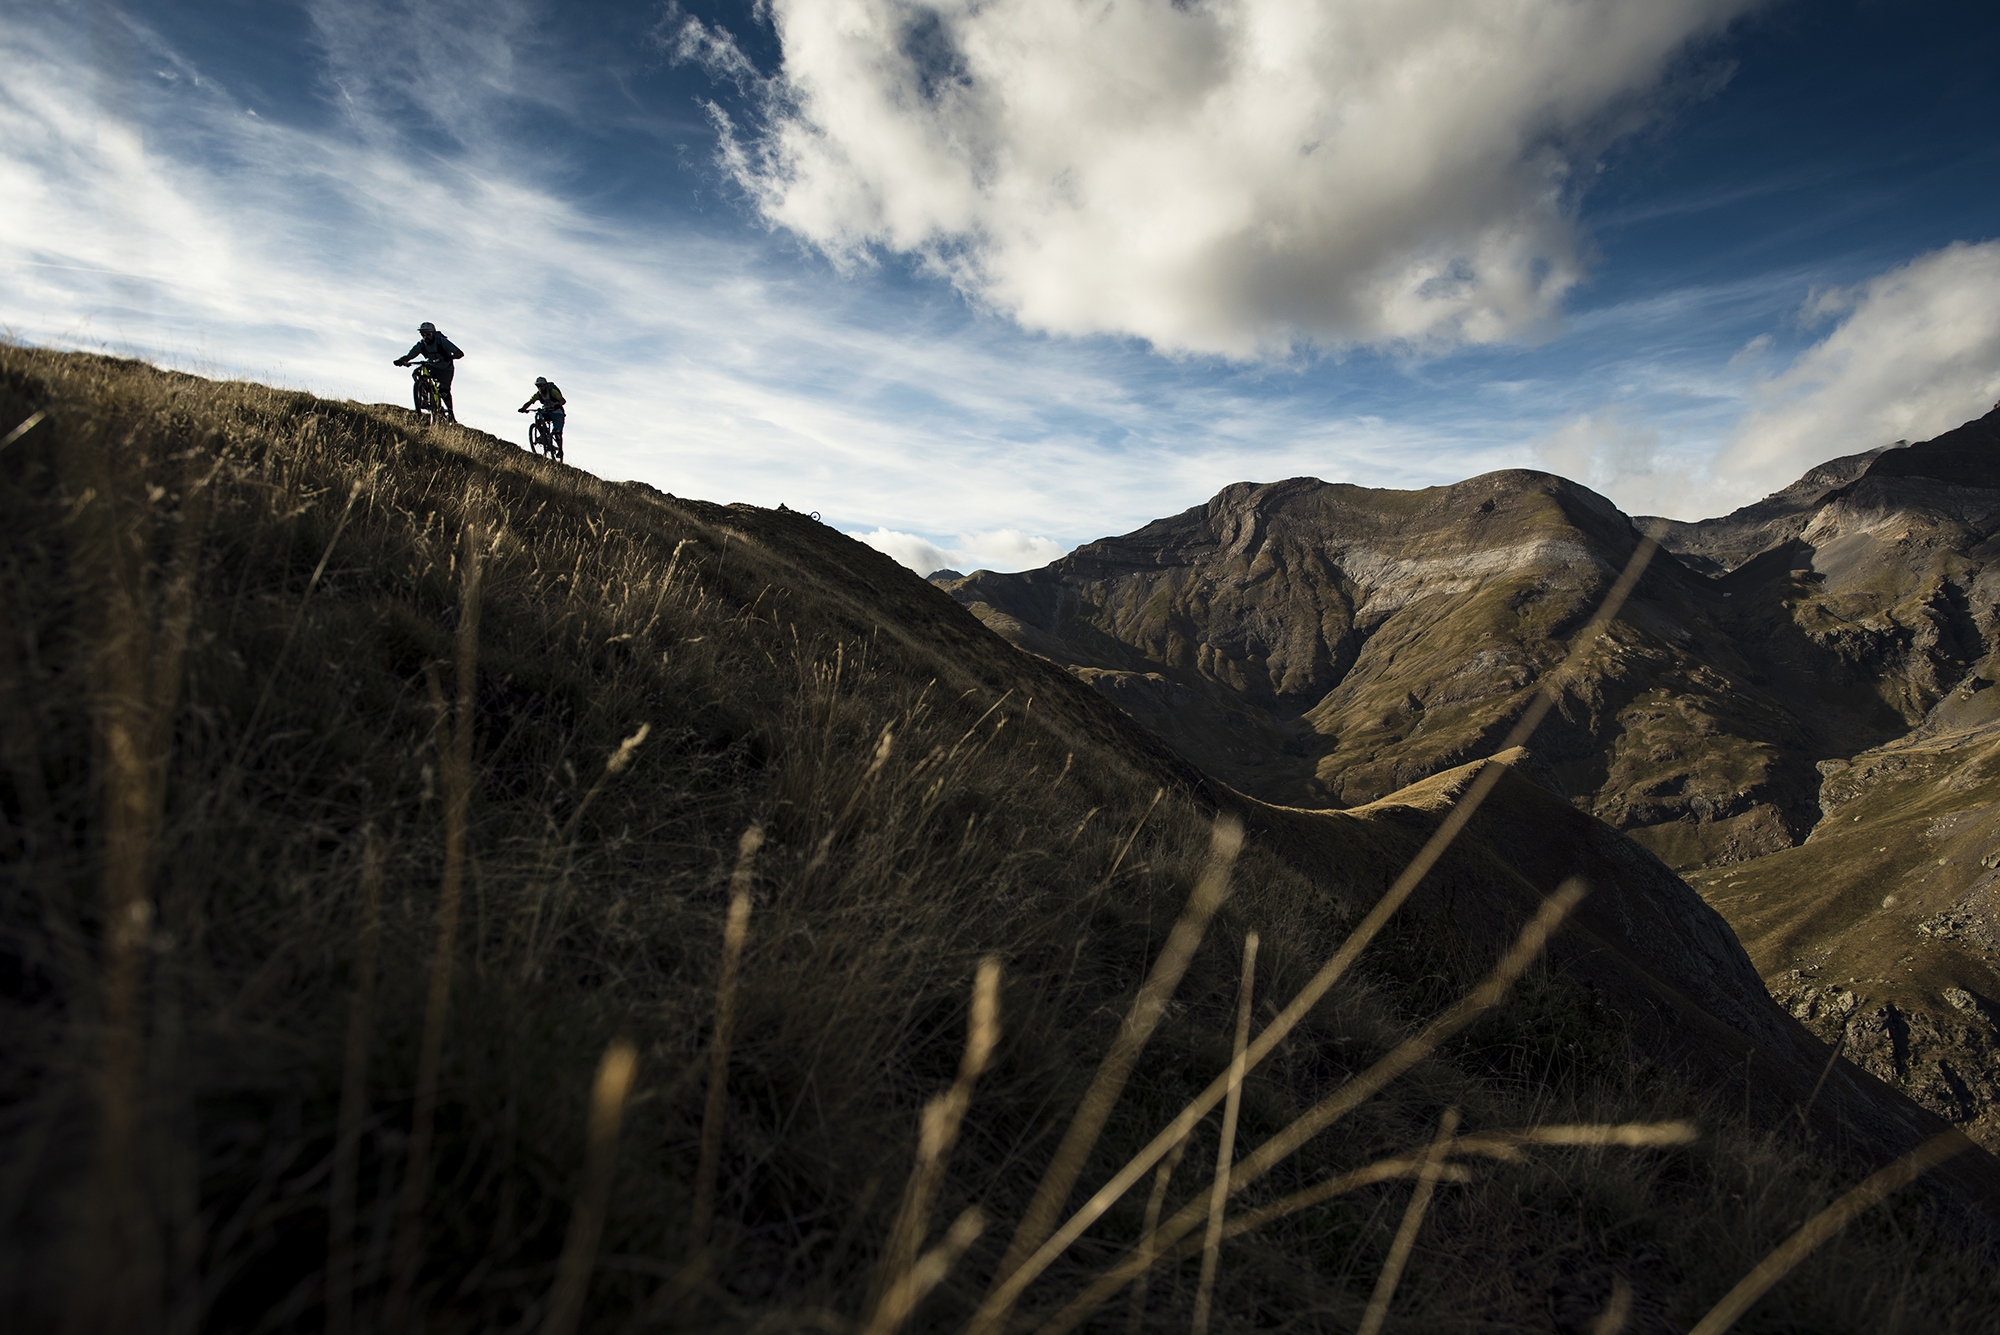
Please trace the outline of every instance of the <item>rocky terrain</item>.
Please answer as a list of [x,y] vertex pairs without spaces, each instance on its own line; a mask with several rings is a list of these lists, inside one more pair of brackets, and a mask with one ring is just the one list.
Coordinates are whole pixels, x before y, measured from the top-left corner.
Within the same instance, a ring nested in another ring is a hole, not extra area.
[[1986,767],[2000,739],[2000,498],[2000,410],[1935,440],[1834,458],[1775,495],[1719,519],[1688,523],[1628,517],[1589,489],[1550,474],[1509,470],[1418,492],[1375,490],[1308,479],[1230,486],[1207,503],[1022,574],[939,575],[935,581],[1016,646],[1057,663],[1119,704],[1195,763],[1254,797],[1307,808],[1357,807],[1491,751],[1650,528],[1666,546],[1533,741],[1539,779],[1678,869],[1730,918],[1767,983],[1800,1019],[1932,1108],[1999,1146],[1995,878],[2000,846]]

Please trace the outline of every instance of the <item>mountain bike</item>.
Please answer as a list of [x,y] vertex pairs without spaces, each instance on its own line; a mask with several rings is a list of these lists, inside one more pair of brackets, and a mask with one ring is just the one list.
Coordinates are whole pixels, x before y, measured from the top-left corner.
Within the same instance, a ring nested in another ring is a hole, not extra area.
[[529,429],[529,449],[559,462],[564,458],[562,445],[554,432],[547,408],[537,408]]
[[442,388],[429,362],[420,362],[413,368],[414,399],[416,410],[432,426],[449,419],[443,406]]

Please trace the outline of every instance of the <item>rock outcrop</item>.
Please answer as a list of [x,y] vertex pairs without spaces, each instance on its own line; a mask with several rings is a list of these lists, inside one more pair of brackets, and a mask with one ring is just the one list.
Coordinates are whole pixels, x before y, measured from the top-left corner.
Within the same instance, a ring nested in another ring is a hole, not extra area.
[[[1832,1030],[1823,1007],[1798,1018],[1831,1038],[1858,1024],[1905,1036],[1884,1047],[1859,1030],[1845,1039],[1869,1069],[1996,1146],[1994,1042],[1979,1017],[2000,991],[2000,890],[2000,761],[2000,469],[2000,409],[1938,439],[1835,458],[1775,495],[1716,520],[1663,524],[1665,549],[1589,657],[1576,665],[1533,745],[1544,782],[1681,871],[1734,925],[1761,974],[1797,1013],[1805,986],[1852,986],[1857,1010]],[[1117,703],[1193,763],[1258,799],[1304,808],[1357,808],[1491,753],[1549,674],[1639,542],[1641,526],[1587,487],[1517,469],[1416,492],[1374,490],[1304,478],[1228,487],[1207,503],[1020,575],[982,571],[937,582],[1015,646],[1054,662]]]

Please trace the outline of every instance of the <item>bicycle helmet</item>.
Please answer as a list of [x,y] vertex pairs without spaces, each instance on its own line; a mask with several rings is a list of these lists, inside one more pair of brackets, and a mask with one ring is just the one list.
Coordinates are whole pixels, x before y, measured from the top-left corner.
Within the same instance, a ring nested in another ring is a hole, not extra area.
[[534,381],[538,387],[545,386],[549,383],[546,377],[537,376]]
[[436,327],[434,323],[427,321],[420,324],[419,329],[419,333],[428,334],[436,332]]

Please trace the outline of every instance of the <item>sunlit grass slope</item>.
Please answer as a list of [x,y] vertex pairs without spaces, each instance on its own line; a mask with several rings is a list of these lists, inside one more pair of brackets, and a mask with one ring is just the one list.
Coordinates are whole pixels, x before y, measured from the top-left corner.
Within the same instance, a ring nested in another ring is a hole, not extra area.
[[[1436,793],[1304,832],[1208,783],[1067,673],[1012,650],[942,592],[807,516],[682,500],[543,461],[474,431],[417,432],[404,412],[159,372],[132,362],[0,348],[4,897],[0,904],[0,1320],[11,1330],[958,1330],[975,1317],[1052,1160],[1075,1170],[1054,1205],[1074,1209],[1218,1076],[1328,958],[1442,816]],[[1230,1197],[1207,1254],[1184,1246],[1089,1317],[1099,1329],[1496,1330],[1685,1330],[1800,1223],[1881,1161],[1651,1059],[1646,1027],[1559,971],[1533,969],[1398,1078]],[[1453,927],[1452,897],[1489,864],[1545,895],[1548,867],[1513,866],[1502,830],[1438,872],[1431,915],[1400,918],[1220,1106],[1023,1290],[1007,1328],[1036,1329],[1163,1222],[1205,1210],[1226,1115],[1245,1162],[1458,1000],[1507,942]],[[1903,1193],[1815,1251],[1737,1325],[1741,1330],[1970,1331],[1990,1328],[1992,1260],[1975,1222]],[[1693,1121],[1692,1143],[1533,1145],[1562,1126]],[[1258,933],[1254,986],[1238,996],[1248,932]],[[1252,830],[1232,859],[1232,812]]]

